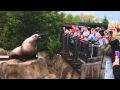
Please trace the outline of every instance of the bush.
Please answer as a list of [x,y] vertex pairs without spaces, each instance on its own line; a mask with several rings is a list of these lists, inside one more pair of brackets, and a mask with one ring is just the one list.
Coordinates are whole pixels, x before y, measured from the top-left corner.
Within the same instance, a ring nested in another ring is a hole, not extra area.
[[57,52],[60,48],[61,44],[59,40],[60,39],[51,39],[48,41],[47,48],[50,55],[50,58],[54,56],[53,55],[57,53]]
[[41,33],[46,35],[46,39],[45,37],[42,41],[40,41],[39,45],[39,49],[41,49],[45,50],[46,49],[48,38],[47,40],[47,35],[50,36],[54,34],[55,35],[59,34],[59,31],[62,27],[64,23],[64,14],[59,12],[60,11],[26,11],[28,12],[20,11],[4,11],[6,12],[0,11],[0,40],[3,41],[3,48],[7,50],[10,50],[20,45],[21,45],[22,42],[27,38],[33,34],[37,31]]

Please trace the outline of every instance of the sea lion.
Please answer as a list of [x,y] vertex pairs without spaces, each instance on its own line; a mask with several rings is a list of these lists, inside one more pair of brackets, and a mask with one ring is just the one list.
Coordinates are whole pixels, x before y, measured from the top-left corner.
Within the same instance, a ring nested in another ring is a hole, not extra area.
[[17,47],[10,52],[9,55],[9,59],[21,59],[22,58],[21,47],[20,45],[19,47]]
[[37,46],[37,41],[41,38],[39,34],[35,34],[25,40],[22,44],[21,47],[21,51],[23,58],[29,59],[34,58],[36,58],[36,55],[38,51]]
[[22,59],[20,60],[25,59],[29,59],[36,58],[37,50],[38,52],[37,47],[37,41],[41,38],[39,34],[35,34],[31,36],[23,41],[22,45],[12,50],[9,54],[9,59]]

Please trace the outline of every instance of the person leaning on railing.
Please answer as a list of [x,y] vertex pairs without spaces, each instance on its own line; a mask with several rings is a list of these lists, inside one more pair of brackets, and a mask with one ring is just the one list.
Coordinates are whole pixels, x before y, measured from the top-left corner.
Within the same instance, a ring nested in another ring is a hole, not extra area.
[[105,56],[109,56],[111,53],[111,47],[106,38],[103,38],[104,34],[104,30],[102,30],[98,32],[97,35],[98,40],[100,45],[100,47],[102,51]]
[[105,72],[104,79],[114,79],[113,70],[112,65],[112,61],[110,55],[112,51],[111,46],[108,41],[104,36],[106,36],[104,34],[104,30],[100,30],[98,35],[98,39],[100,44],[100,48],[101,48],[104,56],[103,59],[103,63],[105,67]]
[[[109,43],[105,46],[101,46],[102,49],[105,55],[107,55],[111,56],[113,64],[114,77],[117,78],[118,78],[118,74],[120,73],[115,71],[117,70],[118,72],[120,65],[119,67],[119,62],[115,62],[115,51],[120,51],[120,33],[119,29],[115,28],[110,29],[112,30],[112,33],[110,34],[112,34],[110,39],[111,39]],[[117,67],[118,67],[118,68],[117,69]]]

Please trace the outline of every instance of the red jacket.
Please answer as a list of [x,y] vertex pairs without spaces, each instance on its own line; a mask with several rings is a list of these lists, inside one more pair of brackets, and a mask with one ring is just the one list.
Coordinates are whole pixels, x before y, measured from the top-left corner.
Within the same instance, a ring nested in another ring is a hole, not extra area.
[[75,33],[77,30],[75,29],[71,29],[71,32]]

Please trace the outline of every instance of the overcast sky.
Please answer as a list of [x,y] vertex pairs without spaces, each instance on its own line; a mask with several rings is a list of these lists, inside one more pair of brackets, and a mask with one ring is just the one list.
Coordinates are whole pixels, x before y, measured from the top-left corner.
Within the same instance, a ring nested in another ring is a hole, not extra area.
[[108,20],[113,21],[115,21],[120,22],[120,11],[65,11],[65,13],[72,13],[73,15],[86,14],[90,14],[94,15],[94,16],[102,19],[105,15],[106,16],[108,17]]

